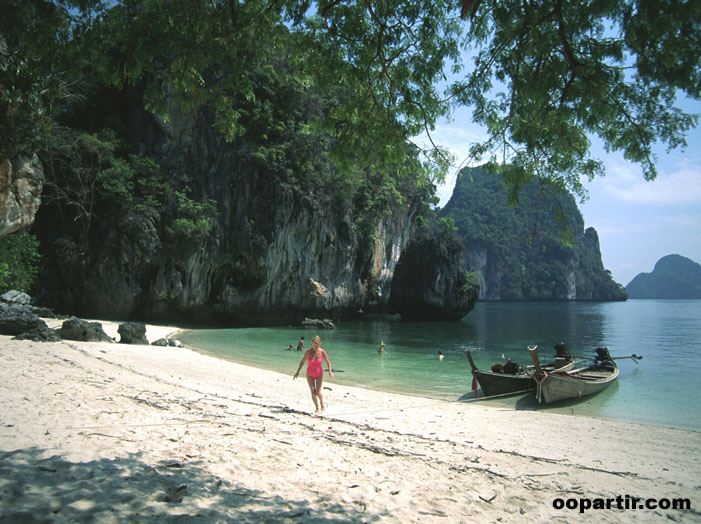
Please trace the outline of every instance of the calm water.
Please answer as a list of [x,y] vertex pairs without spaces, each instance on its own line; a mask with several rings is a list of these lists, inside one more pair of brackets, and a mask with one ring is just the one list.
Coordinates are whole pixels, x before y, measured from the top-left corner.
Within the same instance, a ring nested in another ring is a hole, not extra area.
[[[394,317],[343,322],[337,330],[319,332],[335,370],[335,382],[370,388],[473,403],[469,367],[464,351],[476,347],[482,348],[473,355],[479,367],[487,368],[505,356],[524,364],[531,364],[527,345],[538,344],[541,359],[554,355],[553,344],[562,341],[566,343],[572,355],[590,355],[596,347],[607,346],[613,356],[644,355],[639,364],[629,360],[619,360],[620,378],[603,392],[582,401],[567,401],[551,406],[540,405],[529,395],[497,399],[478,398],[475,402],[516,409],[539,410],[623,420],[664,426],[701,430],[701,300],[630,300],[626,302],[596,303],[481,303],[459,323],[408,323]],[[297,328],[248,328],[232,329],[194,330],[180,337],[188,345],[231,360],[293,375],[301,358],[301,353],[286,350],[291,343],[296,347],[299,336],[304,336],[308,346],[316,331]],[[388,353],[378,356],[379,341],[384,341]],[[437,357],[438,349],[446,356],[441,362]]]

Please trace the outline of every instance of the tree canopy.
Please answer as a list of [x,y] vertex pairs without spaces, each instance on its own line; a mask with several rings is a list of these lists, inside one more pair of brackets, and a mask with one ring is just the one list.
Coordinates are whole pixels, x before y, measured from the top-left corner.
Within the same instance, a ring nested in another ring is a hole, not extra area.
[[[700,41],[701,3],[693,0],[547,0],[463,0],[461,4],[444,0],[263,0],[244,2],[233,0],[4,0],[0,31],[0,156],[11,156],[51,133],[51,121],[96,81],[120,90],[136,87],[145,90],[144,106],[165,119],[169,102],[192,109],[206,104],[215,110],[215,127],[230,140],[247,132],[241,120],[241,107],[256,96],[250,73],[261,60],[287,63],[286,75],[334,100],[310,125],[324,129],[332,139],[336,164],[397,165],[406,154],[406,143],[423,131],[430,133],[438,120],[460,105],[472,108],[474,121],[486,127],[488,140],[473,147],[470,154],[501,171],[508,186],[516,190],[534,176],[582,195],[582,178],[603,174],[602,163],[590,155],[589,135],[599,136],[610,151],[622,151],[626,158],[640,164],[646,179],[656,178],[653,145],[659,141],[671,149],[685,145],[685,133],[697,123],[697,116],[684,113],[674,104],[679,93],[699,100],[701,93]],[[428,177],[440,177],[447,167],[447,154],[438,144],[424,152]]]

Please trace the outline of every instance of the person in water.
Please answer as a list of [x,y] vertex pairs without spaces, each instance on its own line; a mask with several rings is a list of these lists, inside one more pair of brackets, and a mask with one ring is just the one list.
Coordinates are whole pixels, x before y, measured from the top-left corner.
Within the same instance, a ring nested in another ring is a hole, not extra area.
[[305,349],[305,345],[304,336],[301,336],[300,340],[298,341],[297,350],[300,351],[304,351]]
[[386,353],[385,346],[383,341],[382,340],[379,348],[378,351],[379,355],[380,354]]
[[324,360],[328,367],[330,377],[334,378],[330,361],[325,351],[321,347],[321,339],[318,335],[313,337],[311,348],[307,349],[293,378],[296,379],[306,359],[307,363],[306,377],[311,393],[312,399],[316,409],[315,413],[323,412],[325,408],[322,391],[324,374],[322,365]]

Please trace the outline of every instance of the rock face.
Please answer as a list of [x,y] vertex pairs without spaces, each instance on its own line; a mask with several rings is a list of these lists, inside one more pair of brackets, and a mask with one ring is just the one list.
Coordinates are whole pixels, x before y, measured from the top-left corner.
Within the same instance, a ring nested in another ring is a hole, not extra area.
[[301,325],[306,328],[321,329],[336,329],[335,324],[329,319],[312,319],[306,318],[302,321]]
[[[398,210],[397,215],[383,218],[378,227],[386,235],[374,250],[363,249],[352,227],[352,217],[339,215],[336,210],[297,202],[289,195],[271,189],[268,198],[277,203],[264,223],[262,218],[255,222],[268,228],[267,236],[254,246],[242,246],[241,238],[249,238],[251,234],[241,233],[251,218],[243,209],[256,207],[258,197],[246,203],[247,195],[241,195],[236,203],[226,200],[218,204],[226,214],[210,236],[180,250],[167,247],[167,235],[161,218],[150,212],[121,221],[106,230],[104,237],[81,242],[59,237],[51,241],[54,272],[43,274],[43,302],[57,309],[100,318],[139,318],[160,321],[181,321],[257,324],[278,324],[297,323],[306,317],[341,318],[362,309],[381,308],[385,304],[397,259],[410,232],[413,208]],[[375,275],[372,290],[368,285],[371,275]]]
[[399,313],[404,320],[446,321],[459,320],[474,308],[479,292],[478,286],[468,281],[460,254],[463,248],[458,241],[453,239],[434,235],[421,235],[409,243],[398,263],[392,283],[390,298],[390,313]]
[[30,305],[31,301],[31,297],[26,293],[15,290],[10,290],[0,296],[0,302],[4,302],[9,304],[24,305],[22,306]]
[[45,310],[31,306],[32,298],[25,293],[14,290],[10,290],[0,296],[0,334],[17,336],[28,332],[32,332],[39,336],[47,336],[46,333],[51,331],[46,324],[39,316]]
[[44,175],[42,167],[36,155],[31,158],[22,157],[12,162],[6,159],[0,163],[0,238],[13,233],[27,230],[32,225],[41,201],[40,198],[44,180]]
[[640,273],[626,286],[626,290],[632,299],[701,299],[701,265],[685,257],[675,254],[664,256],[659,260],[651,273]]
[[454,219],[463,244],[463,257],[468,270],[478,275],[481,300],[509,301],[548,300],[625,300],[627,295],[621,286],[615,282],[602,263],[598,235],[593,228],[584,229],[584,221],[571,194],[560,192],[554,200],[551,195],[552,189],[544,191],[535,183],[524,185],[520,192],[518,206],[511,207],[500,177],[490,175],[479,168],[465,168],[459,175],[452,198],[441,212],[441,217]]
[[0,302],[0,334],[16,336],[26,332],[37,330],[49,329],[45,322],[39,318],[37,314],[33,313],[30,306]]
[[37,299],[60,312],[107,319],[137,318],[141,320],[254,325],[299,323],[304,317],[337,319],[386,307],[395,266],[408,239],[418,204],[410,194],[401,204],[383,209],[374,222],[363,229],[358,213],[337,204],[332,193],[290,186],[268,167],[254,164],[244,142],[226,143],[215,135],[207,116],[174,118],[167,125],[142,111],[133,110],[126,125],[142,152],[157,161],[174,186],[186,172],[193,199],[213,198],[217,212],[210,231],[197,237],[183,238],[175,233],[173,218],[162,209],[144,206],[102,215],[97,207],[88,233],[77,232],[62,210],[42,205],[35,229],[42,245],[45,269],[41,274]]
[[17,340],[30,340],[36,342],[58,342],[62,340],[55,330],[48,328],[48,326],[34,328],[30,331],[21,333],[13,338]]

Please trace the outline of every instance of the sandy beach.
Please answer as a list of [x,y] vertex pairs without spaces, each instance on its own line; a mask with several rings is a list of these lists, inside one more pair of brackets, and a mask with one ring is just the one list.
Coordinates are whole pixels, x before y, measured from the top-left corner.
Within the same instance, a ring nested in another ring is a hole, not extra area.
[[[487,522],[701,522],[701,438],[698,432],[539,412],[494,409],[475,403],[449,402],[341,386],[326,376],[326,413],[316,416],[305,379],[292,380],[294,368],[286,375],[235,364],[183,348],[64,341],[56,343],[19,342],[0,335],[0,522],[402,522],[440,523]],[[178,330],[174,327],[147,326],[149,342]],[[690,509],[663,507],[677,499],[687,499]],[[655,499],[657,508],[632,509],[634,496],[640,505]],[[117,338],[117,323],[103,322],[104,331]]]

